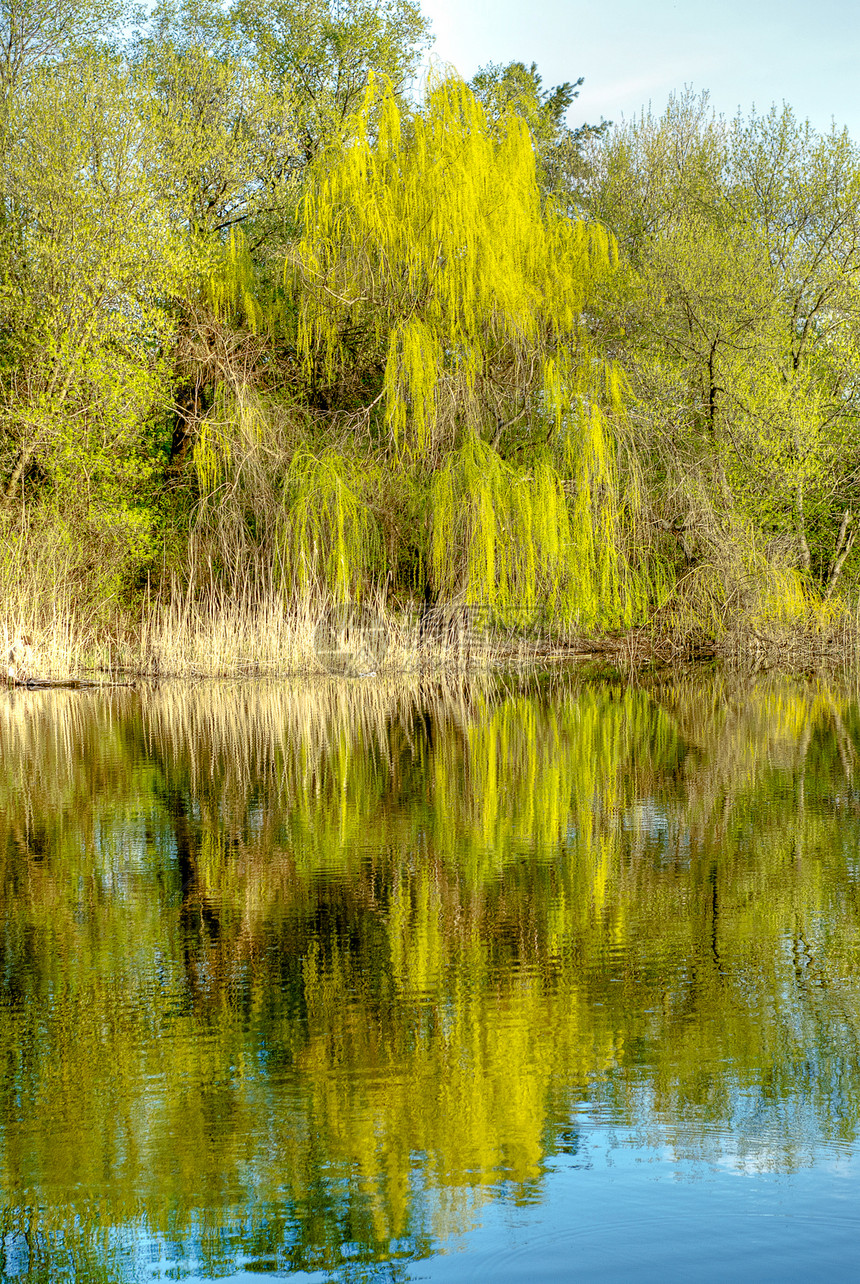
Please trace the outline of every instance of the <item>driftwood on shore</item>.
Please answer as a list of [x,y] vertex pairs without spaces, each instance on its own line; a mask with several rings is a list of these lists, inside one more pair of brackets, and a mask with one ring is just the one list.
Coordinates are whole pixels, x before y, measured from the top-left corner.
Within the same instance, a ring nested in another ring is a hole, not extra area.
[[8,649],[7,656],[6,681],[8,686],[33,690],[58,688],[73,689],[91,689],[98,690],[119,687],[133,687],[135,682],[102,682],[75,678],[57,679],[39,676],[35,671],[35,659],[33,647],[28,637],[19,637],[14,639]]
[[132,688],[136,686],[135,682],[100,682],[81,679],[54,679],[30,677],[26,678],[14,678],[7,675],[7,686],[32,690],[65,688],[69,689],[83,689],[100,690],[120,688]]

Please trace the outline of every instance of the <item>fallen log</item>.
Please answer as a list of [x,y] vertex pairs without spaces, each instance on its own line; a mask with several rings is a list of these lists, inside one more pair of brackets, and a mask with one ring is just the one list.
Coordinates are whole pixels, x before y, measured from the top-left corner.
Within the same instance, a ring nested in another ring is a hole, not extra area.
[[121,688],[136,688],[136,682],[101,682],[79,679],[15,678],[8,675],[7,684],[11,687],[30,690],[49,689],[78,689],[101,690]]

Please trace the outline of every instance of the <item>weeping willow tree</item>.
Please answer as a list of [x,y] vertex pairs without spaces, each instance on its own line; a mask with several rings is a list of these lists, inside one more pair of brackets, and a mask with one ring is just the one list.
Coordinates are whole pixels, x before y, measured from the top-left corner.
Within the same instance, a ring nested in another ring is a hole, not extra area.
[[[260,273],[247,243],[234,233],[204,287],[209,305],[223,320],[291,350],[291,404],[303,409],[305,428],[289,450],[265,449],[277,465],[279,559],[291,588],[302,593],[321,588],[343,599],[382,584],[488,609],[508,623],[522,610],[542,609],[562,627],[612,627],[630,623],[644,613],[649,586],[625,556],[636,516],[635,487],[622,477],[617,443],[623,420],[623,381],[593,341],[598,294],[617,266],[614,242],[601,225],[572,220],[541,193],[531,135],[514,111],[491,122],[468,86],[451,77],[430,86],[423,109],[407,114],[386,82],[373,79],[344,136],[320,154],[305,183],[282,282]],[[196,453],[201,485],[210,474],[211,436],[202,433]]]
[[308,395],[318,405],[352,414],[354,431],[420,490],[425,500],[427,541],[420,553],[423,573],[437,594],[492,608],[503,618],[519,607],[544,606],[565,623],[610,626],[630,621],[643,607],[644,593],[621,554],[630,497],[621,494],[612,427],[622,411],[619,375],[594,352],[588,314],[597,286],[615,267],[615,244],[600,225],[573,221],[541,198],[534,149],[526,125],[513,111],[492,124],[466,84],[448,78],[430,88],[423,111],[405,116],[387,85],[372,82],[347,144],[327,152],[303,198],[300,238],[288,262],[286,278],[296,301],[296,349]]

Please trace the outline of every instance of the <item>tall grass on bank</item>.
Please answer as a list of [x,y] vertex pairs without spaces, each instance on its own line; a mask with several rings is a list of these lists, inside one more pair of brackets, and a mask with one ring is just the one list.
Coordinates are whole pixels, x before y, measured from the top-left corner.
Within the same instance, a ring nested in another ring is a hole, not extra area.
[[397,611],[366,603],[353,609],[317,598],[290,599],[276,592],[229,598],[215,591],[201,597],[176,585],[162,598],[146,600],[140,613],[117,612],[113,619],[97,620],[79,610],[66,598],[29,600],[24,589],[17,595],[4,594],[0,616],[0,641],[6,654],[16,639],[25,639],[33,649],[32,677],[61,680],[95,676],[122,679],[139,676],[197,678],[274,676],[301,673],[351,679],[409,673],[463,673],[529,665],[547,650],[540,634],[495,631],[481,616],[459,606]]
[[82,557],[82,542],[53,514],[34,517],[26,510],[0,527],[0,639],[4,660],[1,672],[5,674],[5,659],[14,640],[25,639],[32,644],[40,671],[59,677],[69,677],[88,667],[100,667],[110,663],[108,618],[110,601],[102,602],[93,594],[89,568]]
[[[88,549],[58,513],[22,513],[7,522],[0,539],[0,644],[6,657],[15,640],[26,640],[34,653],[31,676],[61,680],[94,675],[205,677],[274,675],[301,672],[356,677],[372,673],[487,669],[499,663],[526,663],[535,652],[534,638],[518,637],[514,629],[495,635],[476,614],[453,604],[430,610],[388,608],[381,592],[368,585],[358,600],[337,602],[316,578],[301,591],[284,576],[270,548],[254,548],[224,535],[214,548],[209,528],[194,533],[181,576],[169,575],[158,589],[148,588],[130,603],[119,576],[112,592],[102,591],[113,572],[103,545]],[[92,562],[102,555],[99,580],[94,583]]]
[[508,628],[456,604],[424,611],[364,607],[353,612],[318,599],[290,600],[276,593],[232,599],[195,596],[176,585],[163,599],[149,600],[138,614],[118,612],[113,619],[97,620],[67,596],[30,598],[23,588],[17,593],[4,593],[0,605],[0,643],[6,655],[15,640],[28,640],[33,652],[32,676],[52,680],[88,679],[271,677],[300,674],[346,680],[416,674],[456,675],[595,658],[628,674],[660,662],[676,662],[712,654],[738,668],[858,670],[860,666],[860,605],[837,603],[789,620],[738,618],[713,637],[692,626],[682,631],[668,631],[659,624],[605,636],[557,636],[524,618],[522,629]]

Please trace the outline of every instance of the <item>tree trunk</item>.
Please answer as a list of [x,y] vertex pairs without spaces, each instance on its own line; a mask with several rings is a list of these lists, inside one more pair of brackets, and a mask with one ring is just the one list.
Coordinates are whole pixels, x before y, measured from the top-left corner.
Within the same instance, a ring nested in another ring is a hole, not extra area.
[[835,589],[845,561],[851,551],[855,539],[856,531],[851,528],[853,521],[853,515],[850,509],[846,509],[843,517],[826,588],[824,595],[824,600],[829,601]]
[[811,574],[811,556],[806,534],[802,483],[798,483],[796,497],[796,512],[797,534],[801,564],[802,568],[807,574]]

